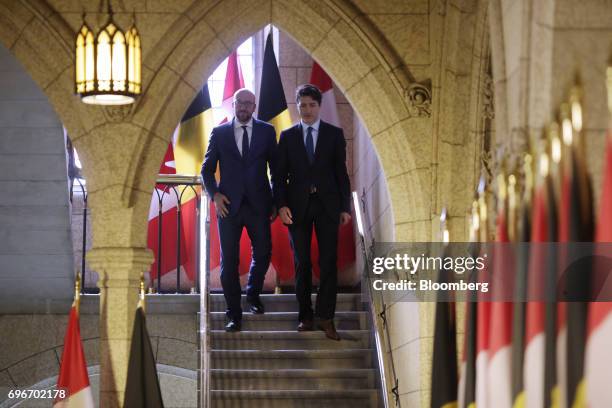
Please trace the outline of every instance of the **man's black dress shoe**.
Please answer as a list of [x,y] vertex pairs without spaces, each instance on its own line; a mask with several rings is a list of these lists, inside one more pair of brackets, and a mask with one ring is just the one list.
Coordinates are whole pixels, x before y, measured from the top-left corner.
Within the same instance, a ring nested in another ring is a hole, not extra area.
[[264,314],[264,308],[263,304],[259,298],[255,298],[251,299],[247,299],[247,301],[249,308],[250,312],[254,314]]
[[225,327],[225,331],[228,332],[239,332],[241,329],[241,323],[240,321],[231,319],[232,320],[229,320]]
[[312,320],[302,320],[304,321],[300,321],[297,327],[297,331],[299,332],[308,331],[313,331],[314,329],[314,325]]

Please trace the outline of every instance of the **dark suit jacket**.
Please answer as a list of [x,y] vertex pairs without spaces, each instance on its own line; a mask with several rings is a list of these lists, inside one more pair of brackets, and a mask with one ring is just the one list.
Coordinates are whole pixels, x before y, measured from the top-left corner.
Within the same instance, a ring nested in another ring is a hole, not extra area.
[[305,214],[311,186],[316,187],[318,195],[322,200],[327,213],[338,221],[341,211],[350,212],[350,184],[346,166],[346,144],[342,129],[322,121],[321,120],[315,152],[314,162],[310,165],[306,151],[301,125],[297,124],[281,133],[278,149],[277,165],[275,174],[277,179],[274,185],[274,193],[277,209],[287,205],[292,213],[294,223],[301,221]]
[[[254,119],[249,151],[245,161],[238,150],[234,135],[233,121],[224,124],[214,128],[211,134],[201,172],[204,185],[209,196],[213,198],[215,193],[219,192],[227,196],[230,202],[229,209],[229,216],[236,214],[244,197],[248,199],[249,203],[258,213],[268,215],[272,213],[273,201],[272,192],[267,170],[269,165],[274,181],[273,171],[275,167],[276,144],[276,135],[273,125]],[[218,184],[215,179],[217,164],[219,164],[220,180]]]

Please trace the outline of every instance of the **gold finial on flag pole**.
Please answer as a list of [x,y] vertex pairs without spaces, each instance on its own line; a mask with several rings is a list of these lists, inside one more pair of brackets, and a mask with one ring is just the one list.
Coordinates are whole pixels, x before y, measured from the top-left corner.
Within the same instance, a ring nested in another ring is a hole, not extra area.
[[507,228],[508,234],[510,241],[515,241],[517,234],[517,223],[518,219],[517,214],[518,209],[517,194],[517,182],[516,177],[513,173],[508,176],[507,189],[508,204],[507,223]]
[[449,243],[449,231],[447,227],[447,211],[446,207],[443,207],[441,212],[440,219],[440,238],[441,240],[445,245]]
[[578,74],[576,74],[575,84],[571,88],[569,97],[570,111],[570,117],[573,129],[579,134],[583,127],[583,119],[582,104],[581,102],[583,93],[580,78]]
[[[565,151],[561,139],[561,134],[559,120],[555,118],[548,126],[542,139],[542,145],[540,150],[539,167],[539,177],[544,178],[550,174],[552,180],[555,197],[559,197],[561,189],[561,181],[564,170],[563,166],[563,162],[567,160],[567,155]],[[545,162],[545,168],[542,167],[543,162]]]
[[470,242],[478,242],[479,238],[480,221],[479,216],[479,204],[478,199],[474,199],[472,206],[470,218],[470,231],[469,238]]
[[611,55],[608,64],[606,72],[606,78],[608,97],[608,106],[610,114],[612,115],[612,53]]
[[570,147],[571,148],[574,144],[573,126],[572,122],[570,118],[570,108],[569,104],[564,102],[560,107],[561,134],[563,143],[566,147]]
[[532,152],[527,152],[524,157],[523,167],[524,177],[524,183],[523,198],[526,202],[530,203],[531,202],[534,184],[533,157]]
[[75,307],[78,315],[79,312],[80,306],[80,299],[81,285],[80,274],[78,270],[77,272],[75,282],[74,296],[73,307]]
[[143,313],[146,309],[145,308],[145,290],[144,273],[142,273],[140,277],[139,294],[139,298],[138,307],[142,307]]

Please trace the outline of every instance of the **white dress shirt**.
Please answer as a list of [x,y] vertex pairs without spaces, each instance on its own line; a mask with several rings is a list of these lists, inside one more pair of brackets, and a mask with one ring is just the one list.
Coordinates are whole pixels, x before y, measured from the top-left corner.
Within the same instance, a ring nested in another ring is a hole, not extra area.
[[316,151],[320,123],[320,119],[316,119],[318,120],[313,123],[314,124],[308,125],[302,121],[300,121],[302,129],[303,136],[304,146],[306,146],[306,141],[308,129],[308,127],[312,127],[312,131],[311,131],[313,139],[314,152],[315,151]]
[[237,146],[241,156],[242,156],[242,148],[243,130],[242,126],[246,126],[248,136],[248,140],[249,148],[252,140],[253,119],[252,116],[246,124],[241,123],[235,118],[233,119],[234,135]]

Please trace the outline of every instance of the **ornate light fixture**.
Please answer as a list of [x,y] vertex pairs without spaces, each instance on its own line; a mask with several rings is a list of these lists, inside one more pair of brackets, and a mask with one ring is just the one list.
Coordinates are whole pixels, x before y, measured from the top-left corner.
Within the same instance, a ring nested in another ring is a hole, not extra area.
[[121,105],[133,103],[135,99],[141,92],[141,47],[139,34],[134,23],[130,29],[125,33],[114,23],[110,0],[108,4],[109,19],[104,26],[96,36],[85,21],[85,15],[83,15],[83,24],[77,34],[75,44],[75,92],[80,95],[83,102],[88,104],[109,105]]

